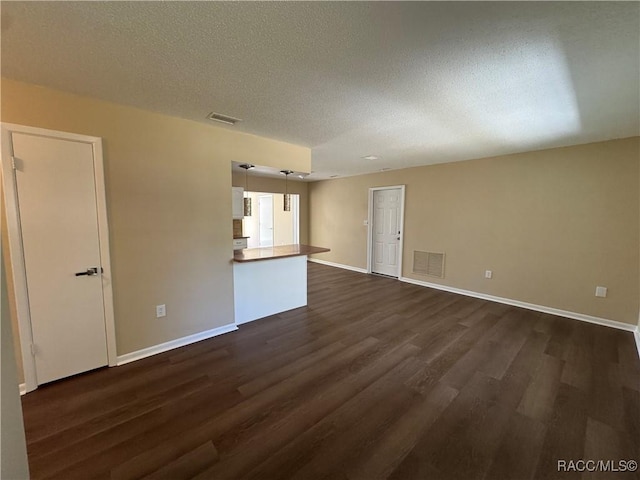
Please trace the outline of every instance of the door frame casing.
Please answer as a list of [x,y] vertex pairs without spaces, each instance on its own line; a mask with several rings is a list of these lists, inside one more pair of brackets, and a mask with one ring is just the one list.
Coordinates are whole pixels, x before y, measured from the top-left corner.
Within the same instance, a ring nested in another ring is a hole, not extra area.
[[102,138],[7,123],[0,123],[0,135],[2,146],[0,162],[5,199],[12,279],[14,286],[16,308],[26,392],[35,390],[38,385],[35,358],[32,353],[33,338],[30,315],[26,272],[21,232],[16,180],[12,164],[13,153],[11,134],[15,132],[57,139],[86,143],[92,145],[93,165],[101,265],[103,269],[101,278],[105,327],[107,346],[108,366],[117,366],[117,357],[110,253],[102,142]]
[[402,277],[403,252],[404,236],[404,222],[405,200],[405,195],[406,185],[397,185],[393,186],[386,186],[369,188],[368,201],[367,239],[367,273],[371,274],[373,263],[372,259],[373,251],[373,223],[374,219],[373,212],[374,191],[398,189],[401,189],[400,211],[400,238],[398,252],[398,259],[399,257],[397,276],[398,279]]

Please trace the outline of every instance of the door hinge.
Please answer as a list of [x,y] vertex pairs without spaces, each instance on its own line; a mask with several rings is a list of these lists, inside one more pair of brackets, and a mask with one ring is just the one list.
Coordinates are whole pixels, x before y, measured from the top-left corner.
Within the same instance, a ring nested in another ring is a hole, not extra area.
[[11,160],[11,165],[13,170],[16,171],[23,171],[23,160],[20,159],[12,155]]

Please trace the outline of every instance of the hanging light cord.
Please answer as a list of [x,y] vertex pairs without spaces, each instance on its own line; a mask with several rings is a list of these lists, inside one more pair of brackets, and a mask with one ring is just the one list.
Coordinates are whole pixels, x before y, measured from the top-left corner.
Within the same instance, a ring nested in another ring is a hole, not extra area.
[[248,170],[254,168],[254,165],[248,164],[243,164],[239,167],[245,169],[245,191],[243,195],[243,216],[252,216],[251,199],[248,190]]
[[281,173],[285,175],[285,192],[283,200],[284,200],[283,203],[284,211],[290,211],[291,209],[290,200],[290,196],[288,193],[288,176],[294,172],[290,170],[282,170]]

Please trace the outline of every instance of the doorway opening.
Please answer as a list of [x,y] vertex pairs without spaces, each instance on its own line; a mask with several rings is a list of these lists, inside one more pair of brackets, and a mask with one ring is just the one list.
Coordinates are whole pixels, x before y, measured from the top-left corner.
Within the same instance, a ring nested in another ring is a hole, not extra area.
[[300,194],[291,194],[291,211],[284,211],[283,198],[283,193],[253,192],[246,192],[254,205],[252,216],[243,218],[243,233],[248,237],[247,248],[267,247],[294,244],[299,243],[299,216]]
[[26,393],[35,389],[38,385],[108,365],[115,365],[117,361],[102,152],[101,138],[9,124],[2,124],[2,175],[6,201],[7,225],[18,329]]
[[367,272],[395,278],[402,277],[402,256],[403,248],[404,216],[405,186],[399,186],[369,188],[368,248]]

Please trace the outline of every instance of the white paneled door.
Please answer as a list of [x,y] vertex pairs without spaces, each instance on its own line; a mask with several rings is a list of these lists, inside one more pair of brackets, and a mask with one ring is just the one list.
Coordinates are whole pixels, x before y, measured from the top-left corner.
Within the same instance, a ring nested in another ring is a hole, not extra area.
[[402,188],[391,188],[387,189],[373,190],[372,256],[372,272],[398,277],[399,273],[401,229],[401,202]]
[[14,131],[10,133],[15,175],[15,194],[17,202],[28,297],[28,310],[31,327],[37,384],[41,384],[107,365],[108,355],[105,315],[105,300],[103,292],[101,254],[93,144],[85,142]]

